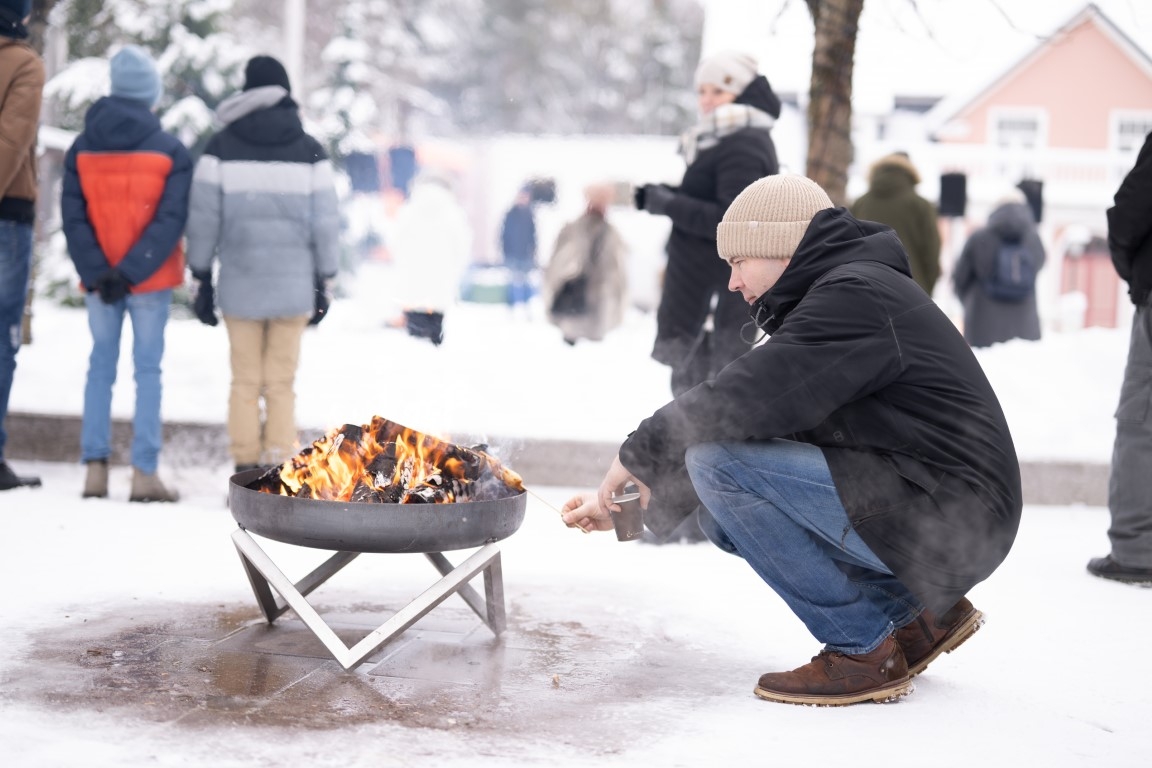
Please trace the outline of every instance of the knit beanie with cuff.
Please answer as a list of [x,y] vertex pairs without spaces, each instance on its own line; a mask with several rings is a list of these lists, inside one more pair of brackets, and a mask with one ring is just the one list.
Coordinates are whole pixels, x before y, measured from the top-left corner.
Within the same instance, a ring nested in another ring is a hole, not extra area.
[[695,72],[694,83],[697,89],[704,84],[711,84],[738,97],[758,75],[758,61],[750,55],[736,51],[723,51],[702,59]]
[[820,211],[835,207],[826,192],[815,182],[800,174],[769,175],[752,183],[741,192],[727,209],[717,230],[717,246],[720,257],[728,261],[734,258],[765,258],[788,259],[793,256],[813,217]]

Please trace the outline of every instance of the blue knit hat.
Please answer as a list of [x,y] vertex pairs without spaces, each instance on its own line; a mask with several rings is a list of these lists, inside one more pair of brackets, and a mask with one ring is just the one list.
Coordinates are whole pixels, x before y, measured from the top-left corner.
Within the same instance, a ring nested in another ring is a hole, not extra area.
[[135,45],[127,45],[112,57],[110,64],[111,88],[111,95],[139,101],[151,107],[158,101],[161,89],[160,77],[153,59],[147,51]]

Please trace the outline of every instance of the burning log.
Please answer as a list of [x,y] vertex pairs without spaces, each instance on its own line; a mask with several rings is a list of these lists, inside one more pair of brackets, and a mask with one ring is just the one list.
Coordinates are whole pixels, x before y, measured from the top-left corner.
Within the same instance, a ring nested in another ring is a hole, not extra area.
[[368,425],[346,424],[330,432],[289,460],[263,474],[246,487],[266,493],[326,500],[371,503],[449,503],[457,501],[483,501],[509,497],[523,490],[522,480],[490,454],[486,445],[465,447],[408,428],[375,415]]

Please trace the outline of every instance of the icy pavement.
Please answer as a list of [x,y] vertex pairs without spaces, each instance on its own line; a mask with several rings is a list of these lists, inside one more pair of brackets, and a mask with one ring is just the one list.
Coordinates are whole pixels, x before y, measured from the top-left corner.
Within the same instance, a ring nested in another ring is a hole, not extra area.
[[[0,628],[0,737],[6,766],[584,766],[710,766],[724,763],[889,765],[895,760],[930,760],[935,765],[1145,766],[1151,749],[1152,679],[1136,654],[1152,632],[1152,591],[1093,579],[1083,571],[1087,558],[1106,552],[1107,513],[1092,507],[1028,507],[1015,549],[1002,569],[970,595],[989,623],[957,652],[939,659],[918,679],[916,692],[896,704],[827,709],[770,704],[751,694],[759,673],[800,665],[818,650],[806,631],[740,561],[706,545],[647,546],[564,529],[550,505],[559,507],[571,489],[536,487],[523,528],[501,544],[508,629],[498,640],[455,595],[351,672],[344,672],[291,612],[269,627],[262,619],[229,535],[237,527],[225,507],[226,471],[187,468],[170,477],[186,496],[178,505],[126,504],[128,469],[113,467],[111,500],[80,500],[82,473],[75,465],[20,463],[19,470],[40,472],[45,487],[0,494],[0,511],[7,525],[0,555],[5,620]],[[347,643],[359,638],[439,578],[422,555],[363,555],[308,598]],[[327,553],[259,540],[293,579],[315,567]],[[467,552],[447,553],[457,563]]]

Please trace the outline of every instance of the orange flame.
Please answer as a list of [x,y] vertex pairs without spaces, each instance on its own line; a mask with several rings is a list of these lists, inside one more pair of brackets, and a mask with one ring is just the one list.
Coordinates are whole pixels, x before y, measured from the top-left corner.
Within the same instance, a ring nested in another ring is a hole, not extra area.
[[375,415],[368,425],[348,425],[332,430],[280,467],[277,487],[260,487],[265,492],[335,501],[368,501],[402,503],[440,503],[506,496],[523,489],[522,479],[481,448],[467,448],[403,426]]

